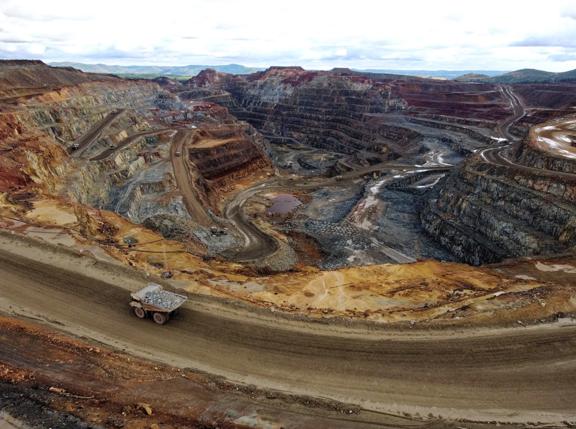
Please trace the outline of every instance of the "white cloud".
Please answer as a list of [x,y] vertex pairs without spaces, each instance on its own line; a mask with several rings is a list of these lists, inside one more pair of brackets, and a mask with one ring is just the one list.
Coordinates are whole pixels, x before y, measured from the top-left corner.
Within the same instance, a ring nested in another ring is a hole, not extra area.
[[0,54],[9,57],[40,57],[48,61],[62,60],[124,64],[218,64],[234,62],[258,66],[298,64],[307,67],[327,68],[341,66],[361,68],[482,69],[506,70],[527,67],[535,67],[553,70],[576,68],[576,60],[557,61],[558,54],[570,59],[569,45],[576,37],[576,20],[573,0],[549,0],[544,4],[519,0],[486,0],[471,7],[469,2],[451,0],[386,2],[379,0],[356,2],[337,0],[292,0],[287,3],[264,0],[174,0],[167,2],[135,0],[101,0],[89,3],[76,0],[0,0]]

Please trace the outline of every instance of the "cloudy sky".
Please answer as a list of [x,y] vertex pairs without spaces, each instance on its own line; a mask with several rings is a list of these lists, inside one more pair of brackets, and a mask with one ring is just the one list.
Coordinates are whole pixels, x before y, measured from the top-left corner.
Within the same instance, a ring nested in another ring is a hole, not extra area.
[[37,58],[49,61],[97,62],[111,64],[147,64],[170,65],[239,63],[252,66],[299,65],[309,68],[331,68],[337,66],[390,69],[510,70],[528,67],[559,71],[576,68],[576,0],[486,0],[473,2],[445,0],[427,1],[341,0],[153,0],[0,0],[0,58]]

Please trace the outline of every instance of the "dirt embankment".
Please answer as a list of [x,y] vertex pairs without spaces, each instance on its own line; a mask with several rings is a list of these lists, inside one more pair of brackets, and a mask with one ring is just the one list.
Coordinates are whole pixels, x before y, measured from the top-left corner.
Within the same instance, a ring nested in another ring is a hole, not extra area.
[[[416,418],[400,415],[372,413],[354,406],[337,402],[260,390],[253,386],[231,384],[219,378],[132,357],[124,353],[63,335],[31,323],[0,316],[0,405],[5,413],[33,427],[77,428],[95,425],[111,428],[139,429],[160,427],[165,429],[188,428],[235,428],[256,427],[315,428],[321,427],[346,428],[352,426],[359,428],[391,427],[436,428],[456,428],[463,423],[429,418]],[[466,421],[466,427],[472,429],[489,428],[491,424]],[[513,424],[500,424],[503,429],[520,427]]]
[[[142,275],[66,251],[55,254],[31,247],[18,249],[34,255],[34,260],[3,251],[0,261],[2,299],[0,304],[2,311],[34,318],[63,331],[93,339],[144,358],[149,358],[182,368],[193,368],[224,377],[231,381],[293,395],[328,398],[343,403],[350,403],[375,413],[424,415],[434,408],[434,414],[447,418],[467,418],[480,421],[543,422],[559,422],[573,417],[575,387],[573,354],[575,337],[574,325],[551,324],[517,329],[460,332],[416,330],[392,331],[385,326],[313,321],[262,310],[245,308],[226,301],[195,297],[166,328],[138,320],[129,314],[126,300],[129,290],[142,284]],[[51,258],[52,263],[42,262],[43,258]]]
[[[296,315],[304,314],[318,318],[353,318],[383,323],[430,325],[487,325],[516,324],[518,320],[528,323],[551,318],[560,313],[573,313],[575,305],[571,283],[576,273],[555,279],[538,275],[525,276],[526,266],[504,272],[488,267],[478,268],[457,264],[426,261],[409,264],[349,268],[336,271],[322,271],[304,267],[295,272],[265,276],[258,276],[241,265],[215,261],[204,261],[194,254],[194,249],[179,242],[167,240],[142,226],[136,226],[118,216],[106,212],[84,211],[52,201],[45,204],[36,204],[24,223],[4,217],[0,225],[16,232],[68,247],[74,253],[95,254],[99,260],[115,260],[122,265],[136,267],[141,272],[159,276],[168,268],[173,274],[172,283],[190,293],[228,298],[260,307],[276,309]],[[562,264],[566,266],[576,266],[572,257],[551,261],[527,261],[528,266]],[[39,260],[58,265],[66,262],[51,250],[38,254]],[[14,247],[12,241],[17,239],[4,232],[9,239],[4,248],[11,251],[19,248],[30,257],[30,247]],[[137,243],[134,248],[122,243],[123,237],[135,237]],[[85,225],[78,220],[85,218],[93,219]],[[45,226],[46,219],[53,223],[50,227]]]

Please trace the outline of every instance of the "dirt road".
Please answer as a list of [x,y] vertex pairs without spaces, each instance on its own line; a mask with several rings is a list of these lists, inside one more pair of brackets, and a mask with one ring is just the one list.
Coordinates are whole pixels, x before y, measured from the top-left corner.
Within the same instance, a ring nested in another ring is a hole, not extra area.
[[[529,144],[544,152],[548,152],[559,157],[570,159],[576,159],[576,152],[571,144],[574,134],[574,118],[560,118],[531,128],[528,138]],[[510,158],[506,151],[511,147],[509,143],[487,147],[477,152],[484,161],[494,165],[500,165],[537,176],[547,176],[556,179],[562,178],[572,180],[576,177],[573,173],[551,170],[547,170],[517,163]],[[513,112],[511,116],[498,125],[499,132],[511,142],[518,142],[518,138],[510,134],[509,127],[525,115],[525,109],[521,100],[516,96],[511,88],[507,86],[502,86],[500,91],[509,99]]]
[[510,145],[506,144],[504,145],[499,145],[482,149],[477,153],[484,161],[490,164],[503,166],[535,177],[548,177],[556,180],[560,179],[573,181],[576,177],[575,173],[551,170],[547,170],[543,168],[532,167],[527,165],[520,164],[513,160],[507,152]]
[[[82,273],[99,268],[106,269],[103,263],[93,264],[87,259],[65,254],[36,257],[32,260],[11,254],[4,238],[0,253],[0,310],[29,316],[71,333],[93,339],[138,355],[182,367],[190,367],[263,388],[336,400],[379,412],[406,412],[478,420],[559,422],[576,420],[576,325],[562,327],[557,325],[471,333],[455,332],[392,332],[384,327],[368,328],[289,320],[275,313],[266,314],[195,299],[167,326],[156,326],[152,322],[138,320],[129,314],[127,306],[128,291]],[[71,259],[66,270],[41,262],[48,257],[57,259],[60,266],[66,258]],[[117,285],[134,285],[134,280],[114,273]]]
[[149,130],[145,131],[136,133],[127,137],[115,147],[106,149],[103,152],[89,159],[92,161],[98,161],[103,160],[109,158],[119,151],[119,150],[123,149],[135,141],[142,137],[154,135],[176,130],[173,128],[164,128],[162,129]]
[[249,198],[253,197],[257,193],[272,189],[272,186],[266,183],[261,183],[238,193],[226,206],[224,211],[224,215],[236,228],[244,240],[241,248],[231,251],[226,252],[225,256],[236,261],[246,262],[262,258],[272,254],[278,249],[278,245],[275,239],[267,234],[250,221],[243,212],[243,206]]
[[191,217],[200,224],[205,226],[211,224],[210,219],[206,212],[205,208],[200,200],[192,185],[194,179],[191,175],[187,162],[187,158],[185,154],[185,144],[187,140],[193,132],[192,130],[179,130],[174,137],[170,152],[171,159],[174,171],[174,175],[179,189],[182,194],[184,203]]
[[501,136],[511,142],[517,141],[519,139],[510,133],[510,126],[516,122],[525,115],[525,109],[523,104],[519,97],[515,94],[510,86],[500,86],[500,90],[503,95],[508,99],[513,112],[512,115],[498,125],[498,130]]
[[77,157],[82,157],[83,153],[91,147],[100,137],[103,131],[109,126],[121,115],[125,112],[125,109],[119,109],[109,113],[106,117],[96,124],[81,137],[75,142],[77,149],[70,156]]

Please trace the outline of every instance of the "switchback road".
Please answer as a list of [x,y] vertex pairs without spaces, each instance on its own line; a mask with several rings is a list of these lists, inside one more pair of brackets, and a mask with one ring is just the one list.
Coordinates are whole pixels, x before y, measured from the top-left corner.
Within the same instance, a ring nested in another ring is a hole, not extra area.
[[513,142],[518,140],[518,138],[510,133],[510,129],[511,125],[515,123],[525,115],[525,109],[523,103],[519,97],[515,94],[510,86],[500,86],[500,90],[502,93],[508,100],[512,109],[512,115],[498,125],[498,130],[502,137],[508,139],[508,141]]

